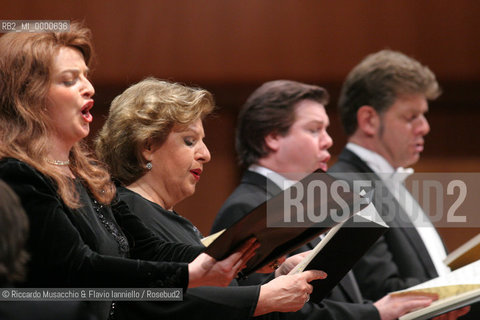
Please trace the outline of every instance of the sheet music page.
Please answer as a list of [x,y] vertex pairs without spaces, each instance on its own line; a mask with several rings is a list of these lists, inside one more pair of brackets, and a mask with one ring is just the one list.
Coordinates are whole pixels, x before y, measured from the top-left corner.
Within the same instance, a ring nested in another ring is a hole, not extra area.
[[431,293],[435,293],[439,295],[439,299],[443,299],[447,297],[457,295],[462,293],[480,288],[480,260],[475,262],[449,273],[449,274],[431,280],[405,290],[395,292],[392,294],[405,294],[417,292]]
[[207,247],[216,239],[227,229],[223,229],[223,230],[217,232],[201,239],[202,244]]
[[480,284],[480,260],[479,260],[447,274],[441,277],[436,278],[418,285],[414,287],[408,288],[411,289],[424,288],[428,287],[441,286],[453,285],[462,284]]

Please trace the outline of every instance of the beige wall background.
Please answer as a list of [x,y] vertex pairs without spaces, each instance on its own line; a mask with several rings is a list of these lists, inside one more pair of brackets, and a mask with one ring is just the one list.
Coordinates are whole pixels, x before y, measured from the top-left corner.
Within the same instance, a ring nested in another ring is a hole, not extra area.
[[[103,123],[111,99],[131,84],[147,76],[153,76],[207,88],[214,93],[219,108],[215,117],[206,122],[206,141],[214,158],[206,167],[196,194],[175,209],[195,223],[203,233],[207,235],[216,212],[238,182],[241,173],[236,165],[233,144],[233,132],[237,110],[252,90],[264,81],[285,78],[322,85],[331,93],[332,100],[328,108],[335,145],[330,149],[335,159],[345,142],[335,108],[341,82],[351,68],[367,54],[386,48],[399,50],[420,60],[436,73],[445,94],[431,104],[428,116],[432,129],[426,140],[426,149],[422,158],[415,167],[417,171],[444,172],[480,172],[480,158],[478,125],[480,118],[478,103],[480,96],[480,2],[471,0],[443,1],[411,0],[340,0],[336,1],[306,0],[248,0],[236,1],[214,0],[105,1],[89,0],[40,1],[18,0],[0,2],[0,19],[52,19],[81,20],[92,29],[97,55],[93,81],[97,90],[92,137]],[[473,228],[440,230],[451,250],[479,231]]]

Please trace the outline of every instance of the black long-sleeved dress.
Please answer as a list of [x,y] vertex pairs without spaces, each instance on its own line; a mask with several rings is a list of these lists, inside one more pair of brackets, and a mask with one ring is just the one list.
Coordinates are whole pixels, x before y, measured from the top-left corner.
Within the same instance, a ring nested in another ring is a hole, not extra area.
[[[119,307],[122,315],[134,315],[139,316],[143,319],[173,318],[178,319],[249,319],[253,314],[259,297],[260,286],[237,286],[234,280],[231,286],[223,288],[217,287],[204,287],[189,289],[182,302],[175,304],[165,302],[159,303],[147,301],[139,303],[128,303],[120,302]],[[194,245],[201,245],[201,236],[197,228],[189,221],[175,212],[166,210],[159,205],[144,198],[138,194],[120,186],[118,192],[120,199],[127,204],[132,212],[140,217],[147,227],[163,240],[169,242],[176,242]],[[265,315],[262,319],[278,319],[278,314]]]
[[[186,289],[188,285],[188,263],[203,251],[202,247],[176,243],[168,243],[155,236],[135,215],[131,214],[129,209],[122,201],[116,201],[110,206],[102,206],[94,201],[80,181],[74,181],[83,207],[76,209],[68,208],[58,195],[53,181],[25,163],[16,159],[7,158],[0,161],[0,176],[18,195],[29,219],[30,229],[27,249],[31,256],[28,266],[27,280],[23,285],[27,287],[174,287]],[[110,311],[111,302],[93,302],[88,304],[92,311],[101,319],[106,319]]]

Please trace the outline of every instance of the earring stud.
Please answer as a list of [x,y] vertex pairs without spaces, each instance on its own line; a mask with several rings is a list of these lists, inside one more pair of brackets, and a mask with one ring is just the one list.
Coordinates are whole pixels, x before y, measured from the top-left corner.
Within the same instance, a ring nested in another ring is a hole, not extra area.
[[151,170],[153,166],[151,162],[147,162],[145,166],[147,170]]

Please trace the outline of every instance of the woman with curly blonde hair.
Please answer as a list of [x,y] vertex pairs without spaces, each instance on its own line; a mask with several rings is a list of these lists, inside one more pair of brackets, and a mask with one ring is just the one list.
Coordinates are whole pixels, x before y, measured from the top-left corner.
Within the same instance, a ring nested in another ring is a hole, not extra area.
[[[113,100],[108,117],[95,142],[97,154],[109,167],[114,178],[120,182],[119,196],[130,208],[154,233],[165,241],[195,245],[202,245],[200,240],[201,236],[197,228],[189,221],[174,211],[175,205],[193,194],[204,169],[204,165],[210,161],[210,153],[203,140],[204,132],[202,120],[214,110],[213,96],[206,90],[152,78],[148,78],[131,86]],[[169,315],[184,319],[245,319],[277,311],[286,312],[296,311],[302,307],[312,291],[309,281],[326,277],[322,271],[312,270],[294,275],[284,275],[303,257],[294,255],[275,272],[276,278],[262,285],[243,287],[233,286],[226,288],[194,288],[184,295],[184,303],[173,311],[163,304],[148,302],[126,306],[120,305],[122,311],[132,314],[143,314],[148,309],[152,318]],[[271,266],[267,266],[265,271],[272,272]]]

